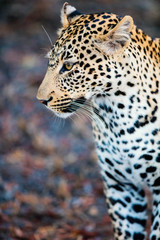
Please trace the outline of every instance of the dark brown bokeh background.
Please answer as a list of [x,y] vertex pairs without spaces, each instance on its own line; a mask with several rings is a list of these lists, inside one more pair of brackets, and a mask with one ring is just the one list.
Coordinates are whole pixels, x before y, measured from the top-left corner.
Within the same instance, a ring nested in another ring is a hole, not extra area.
[[[54,43],[56,36],[56,31],[60,25],[60,9],[65,1],[51,0],[0,0],[0,125],[0,239],[9,240],[19,239],[38,240],[46,239],[67,240],[113,240],[112,229],[106,208],[101,179],[93,142],[90,121],[81,116],[65,121],[56,118],[35,99],[36,92],[47,68],[47,61],[44,57],[50,47],[50,44],[41,26],[44,25]],[[110,11],[120,15],[131,15],[137,25],[150,35],[160,37],[160,2],[155,0],[79,0],[75,1],[71,0],[70,4],[74,5],[83,13]]]

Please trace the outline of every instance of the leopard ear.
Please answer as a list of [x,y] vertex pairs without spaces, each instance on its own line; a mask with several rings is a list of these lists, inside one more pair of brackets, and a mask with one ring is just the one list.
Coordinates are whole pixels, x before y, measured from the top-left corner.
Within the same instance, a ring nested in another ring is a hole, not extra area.
[[63,26],[63,27],[67,26],[71,23],[77,18],[80,17],[81,13],[78,12],[75,7],[71,6],[70,4],[66,2],[66,4],[65,2],[61,11],[61,22]]
[[125,47],[129,44],[130,40],[130,32],[133,26],[133,21],[132,17],[128,16],[125,16],[116,26],[105,35],[98,35],[96,39],[96,45],[100,48],[107,54],[113,54],[117,52],[124,47]]

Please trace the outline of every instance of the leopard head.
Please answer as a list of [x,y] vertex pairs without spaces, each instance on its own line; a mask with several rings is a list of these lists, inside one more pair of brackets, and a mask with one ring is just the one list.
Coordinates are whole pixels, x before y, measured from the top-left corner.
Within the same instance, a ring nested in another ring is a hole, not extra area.
[[101,13],[103,14],[93,14],[85,15],[80,13],[72,6],[67,3],[65,3],[62,8],[61,15],[62,28],[58,32],[59,37],[46,56],[49,58],[48,68],[45,76],[39,88],[37,95],[37,99],[44,104],[51,110],[59,116],[65,118],[73,113],[84,104],[86,100],[97,94],[108,92],[114,87],[115,74],[115,55],[118,61],[121,61],[121,57],[124,53],[130,41],[130,33],[133,23],[132,17],[128,16],[121,18],[113,14]]

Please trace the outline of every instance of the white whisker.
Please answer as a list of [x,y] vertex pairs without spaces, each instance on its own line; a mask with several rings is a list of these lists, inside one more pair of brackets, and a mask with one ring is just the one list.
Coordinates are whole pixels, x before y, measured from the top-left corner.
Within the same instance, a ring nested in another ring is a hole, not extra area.
[[[97,128],[98,126],[99,130],[106,127],[105,126],[103,119],[99,114],[98,110],[94,107],[90,101],[86,101],[85,103],[79,99],[78,101],[73,101],[71,105],[72,106],[68,106],[69,110],[75,114],[79,119],[82,119],[82,117],[87,117],[89,120],[94,122],[97,123]],[[74,120],[71,117],[71,116],[68,117],[72,119],[70,120]],[[54,107],[53,110],[55,110]]]
[[97,122],[98,124],[96,125],[98,125],[102,128],[106,127],[105,126],[103,121],[99,116],[97,109],[94,108],[93,110],[93,106],[89,103],[82,104],[75,102],[73,102],[72,105],[72,110],[75,110],[73,106],[78,107],[80,108],[85,115],[86,116],[91,120]]
[[45,26],[41,25],[48,38],[51,45],[52,47],[53,45],[53,43],[48,33],[44,27]]

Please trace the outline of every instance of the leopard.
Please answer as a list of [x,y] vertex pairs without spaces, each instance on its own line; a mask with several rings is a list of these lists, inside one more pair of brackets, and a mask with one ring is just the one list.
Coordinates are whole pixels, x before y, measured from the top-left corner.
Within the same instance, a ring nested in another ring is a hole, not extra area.
[[80,12],[73,6],[66,2],[63,6],[61,12],[61,22],[62,26],[58,31],[58,39],[52,46],[46,56],[48,59],[48,66],[45,77],[39,87],[37,94],[37,99],[49,109],[55,113],[58,117],[67,118],[81,110],[89,113],[92,117],[92,123],[93,135],[96,150],[102,178],[108,211],[111,219],[114,231],[114,238],[117,240],[143,240],[147,239],[146,223],[148,218],[146,189],[150,190],[152,197],[152,217],[151,230],[149,236],[150,240],[160,240],[160,38],[151,38],[135,25],[132,17],[127,15],[123,17],[115,14],[106,12],[98,13],[84,14]]

